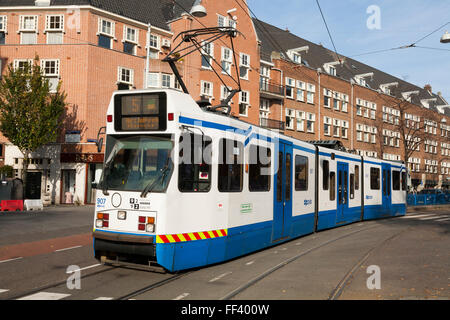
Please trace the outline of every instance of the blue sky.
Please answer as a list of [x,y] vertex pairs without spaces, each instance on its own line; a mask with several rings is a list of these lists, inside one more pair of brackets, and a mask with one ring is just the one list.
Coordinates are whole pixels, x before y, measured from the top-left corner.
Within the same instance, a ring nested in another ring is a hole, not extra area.
[[[339,53],[349,57],[373,51],[394,48],[413,43],[450,21],[450,0],[320,0],[319,2]],[[450,23],[448,25],[416,45],[420,46],[445,49],[441,51],[417,48],[411,48],[355,57],[353,58],[404,80],[422,87],[426,84],[431,84],[434,92],[441,92],[450,105],[450,44],[441,44],[440,39],[446,30],[450,31]],[[283,29],[288,28],[290,32],[315,43],[321,43],[328,48],[333,48],[315,0],[247,0],[250,7],[259,19]],[[367,13],[368,8],[374,5],[379,8],[379,23],[380,29],[368,28],[367,21],[376,22],[373,18],[373,11]]]

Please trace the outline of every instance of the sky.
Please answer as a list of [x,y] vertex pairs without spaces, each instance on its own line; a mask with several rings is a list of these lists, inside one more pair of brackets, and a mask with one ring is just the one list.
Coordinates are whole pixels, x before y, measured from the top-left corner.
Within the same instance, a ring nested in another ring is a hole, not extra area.
[[[450,0],[318,0],[329,28],[338,53],[347,56],[421,87],[431,84],[434,93],[440,92],[450,105],[450,43],[444,44],[440,43],[440,39],[446,30],[450,32]],[[333,50],[333,46],[322,18],[316,0],[247,0],[250,8],[259,19],[282,29],[288,29],[291,33],[315,43],[321,43],[326,47]],[[410,48],[365,55],[360,54],[409,45],[416,42],[447,23],[445,27],[415,45],[439,49]]]

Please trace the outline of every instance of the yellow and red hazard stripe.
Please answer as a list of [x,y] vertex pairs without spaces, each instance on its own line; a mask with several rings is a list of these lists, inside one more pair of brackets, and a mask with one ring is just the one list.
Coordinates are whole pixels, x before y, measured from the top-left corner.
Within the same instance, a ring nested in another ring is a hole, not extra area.
[[162,235],[157,235],[156,243],[174,243],[201,240],[223,237],[227,236],[229,230],[225,229],[219,229],[221,230],[206,231],[202,232],[184,233],[180,234]]

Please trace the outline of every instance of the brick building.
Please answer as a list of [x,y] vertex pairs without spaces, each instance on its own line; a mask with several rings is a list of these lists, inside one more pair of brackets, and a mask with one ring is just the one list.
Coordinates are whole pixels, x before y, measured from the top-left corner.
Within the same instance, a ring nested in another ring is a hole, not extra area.
[[[62,88],[67,94],[68,105],[64,119],[64,128],[58,141],[33,154],[30,167],[28,196],[56,203],[93,203],[92,183],[98,180],[101,173],[103,157],[92,141],[105,123],[105,114],[113,91],[123,89],[141,89],[147,87],[163,87],[180,88],[167,63],[161,61],[174,45],[173,41],[180,32],[203,27],[230,26],[237,28],[242,34],[235,39],[236,60],[234,60],[229,41],[221,40],[209,45],[203,45],[204,56],[197,52],[186,57],[177,65],[190,93],[196,100],[207,99],[215,106],[226,96],[226,87],[215,75],[210,66],[212,56],[221,66],[220,73],[227,87],[236,89],[236,84],[228,74],[237,77],[234,67],[238,68],[242,91],[232,99],[231,108],[233,115],[245,121],[274,129],[304,140],[341,140],[348,149],[367,155],[403,160],[402,147],[403,142],[398,133],[398,123],[417,120],[430,132],[430,137],[411,158],[413,183],[444,185],[450,175],[450,150],[450,111],[442,96],[431,93],[431,88],[420,88],[351,59],[336,56],[333,52],[261,21],[252,18],[243,0],[201,1],[208,14],[200,19],[189,14],[196,0],[127,0],[0,0],[0,45],[1,73],[5,74],[8,63],[17,68],[38,56],[43,70],[53,87],[62,81]],[[23,154],[2,137],[1,162],[14,167],[16,174],[20,175]],[[397,106],[402,102],[399,98],[409,101],[400,118]],[[422,116],[424,110],[431,113],[437,117]]]

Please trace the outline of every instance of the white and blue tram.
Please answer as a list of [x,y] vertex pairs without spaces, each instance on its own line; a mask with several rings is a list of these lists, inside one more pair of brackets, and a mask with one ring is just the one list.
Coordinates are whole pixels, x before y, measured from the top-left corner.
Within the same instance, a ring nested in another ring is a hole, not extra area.
[[102,177],[97,189],[93,237],[96,258],[105,261],[125,261],[137,259],[173,272],[218,263],[304,235],[360,221],[404,215],[406,211],[406,170],[404,164],[363,157],[307,143],[200,107],[188,94],[168,89],[164,90],[121,91],[114,93],[107,114],[105,163]]

